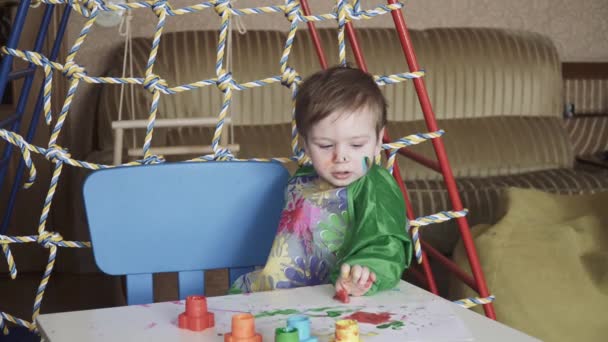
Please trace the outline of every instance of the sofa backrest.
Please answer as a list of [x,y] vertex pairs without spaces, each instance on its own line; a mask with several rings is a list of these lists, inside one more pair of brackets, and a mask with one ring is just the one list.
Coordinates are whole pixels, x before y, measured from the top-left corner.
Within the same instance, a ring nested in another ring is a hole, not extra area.
[[[560,62],[555,46],[548,38],[535,33],[487,28],[439,28],[423,30],[409,30],[421,68],[426,71],[425,82],[440,125],[459,127],[459,135],[445,135],[446,144],[457,150],[465,138],[470,146],[478,146],[477,156],[484,156],[484,163],[469,164],[469,157],[451,162],[457,176],[498,175],[571,165],[573,159],[567,136],[558,123],[562,110],[562,83]],[[162,38],[154,71],[172,86],[215,77],[215,67],[218,33],[214,31],[164,33]],[[279,62],[285,43],[286,33],[274,31],[250,31],[243,35],[233,33],[231,68],[235,81],[242,83],[280,74]],[[232,107],[233,120],[237,126],[259,126],[288,124],[292,114],[291,91],[278,83],[272,85],[234,92]],[[371,73],[384,75],[408,71],[395,29],[357,29],[361,47]],[[213,85],[202,89],[164,96],[160,100],[158,118],[217,116],[221,107],[221,92]],[[389,120],[394,127],[418,127],[423,116],[411,81],[382,87],[389,104]],[[320,68],[308,32],[301,28],[298,32],[288,63],[304,78]],[[110,147],[109,122],[117,119],[119,86],[104,86],[102,90],[99,117],[102,146]],[[207,130],[181,129],[156,131],[154,145],[207,143]],[[135,75],[143,77],[151,45],[151,38],[135,38],[133,42]],[[124,112],[123,118],[147,119],[152,96],[140,86],[135,89],[136,104],[134,112]],[[337,64],[337,30],[321,29],[320,35],[329,63]],[[269,145],[246,149],[252,153],[258,150],[272,153],[274,145],[286,143],[289,147],[289,136],[272,138]],[[478,134],[482,129],[503,130],[505,139],[489,145],[482,140],[491,137],[493,133]],[[417,179],[434,178],[439,175],[414,166],[409,176]],[[529,120],[504,120],[498,125],[485,125],[493,117],[527,117]],[[543,139],[538,128],[552,127],[552,139]],[[529,144],[541,144],[534,148],[541,152],[521,158],[520,153],[529,153]],[[464,123],[477,118],[487,118],[468,129]],[[410,131],[390,132],[394,138],[414,133]],[[504,148],[510,148],[515,159],[505,159]],[[120,75],[120,62],[109,75]],[[347,58],[354,64],[352,53],[347,45]],[[142,130],[137,143],[141,145],[144,134]],[[122,51],[118,51],[116,59],[122,61]],[[422,153],[431,153],[429,149],[422,148]],[[241,155],[241,157],[255,157],[259,155]],[[554,140],[561,143],[551,145]]]
[[[495,116],[555,116],[561,114],[561,68],[556,49],[549,39],[535,33],[497,29],[451,28],[411,30],[412,41],[421,67],[426,71],[425,81],[438,119]],[[215,77],[215,64],[218,33],[214,31],[166,32],[162,37],[154,71],[171,85],[182,84]],[[250,31],[243,35],[234,33],[232,67],[234,79],[239,82],[251,81],[279,74],[279,63],[286,37],[285,33],[274,31]],[[271,124],[289,122],[291,115],[290,90],[278,84],[234,93],[233,112],[236,124]],[[408,71],[395,30],[389,29],[361,29],[357,32],[370,72],[377,74],[389,74]],[[220,91],[213,86],[202,89],[163,97],[159,110],[160,117],[216,116],[221,104]],[[390,104],[389,117],[390,121],[411,121],[423,118],[411,81],[400,84],[383,87]],[[290,57],[290,64],[304,77],[320,68],[307,30],[299,30]],[[151,45],[150,38],[134,38],[133,43],[136,75],[143,76]],[[338,64],[336,30],[324,29],[319,31],[329,63]],[[136,110],[136,117],[146,117],[149,108],[142,106]],[[121,63],[117,63],[111,74],[120,75]],[[137,86],[137,94],[145,97],[145,90]],[[347,45],[347,58],[354,64],[352,55]],[[104,99],[113,102],[113,91]],[[116,60],[122,60],[119,51]]]

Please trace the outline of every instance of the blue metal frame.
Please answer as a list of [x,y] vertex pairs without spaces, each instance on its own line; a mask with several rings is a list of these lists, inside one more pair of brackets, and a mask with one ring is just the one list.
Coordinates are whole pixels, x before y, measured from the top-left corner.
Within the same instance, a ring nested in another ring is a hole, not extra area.
[[[34,73],[36,66],[29,62],[28,68],[10,73],[13,57],[8,55],[3,58],[0,68],[0,97],[1,99],[9,81],[19,78],[25,78],[20,95],[15,113],[11,115],[0,123],[0,128],[5,128],[10,125],[9,130],[16,132],[20,129],[21,121],[32,86]],[[8,228],[16,200],[17,193],[20,187],[24,171],[24,163],[21,158],[12,186],[9,199],[0,228],[0,234],[4,234]],[[30,0],[24,0],[20,2],[7,44],[8,48],[17,48],[30,4]],[[44,42],[52,16],[55,5],[46,5],[45,11],[41,20],[39,31],[32,51],[40,52]],[[71,10],[71,6],[65,6],[56,37],[49,56],[50,60],[55,61],[57,57],[66,28]],[[25,139],[26,141],[31,142],[36,131],[42,110],[43,98],[43,85],[41,84],[39,93]],[[14,147],[6,143],[2,159],[0,159],[0,191],[2,190],[8,169],[10,159]]]
[[[11,33],[9,35],[6,47],[12,48],[16,48],[18,44],[25,21],[26,17],[30,4],[29,0],[20,1],[12,27]],[[13,57],[12,55],[8,55],[3,57],[0,66],[0,98],[3,98],[4,94],[7,84],[7,77],[12,65]]]

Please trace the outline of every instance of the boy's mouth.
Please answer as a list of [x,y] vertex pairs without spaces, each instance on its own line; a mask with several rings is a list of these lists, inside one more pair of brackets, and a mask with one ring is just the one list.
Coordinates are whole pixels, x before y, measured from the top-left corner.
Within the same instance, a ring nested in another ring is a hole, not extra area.
[[349,178],[351,174],[351,172],[347,171],[340,171],[338,172],[332,172],[332,176],[336,179],[343,180]]

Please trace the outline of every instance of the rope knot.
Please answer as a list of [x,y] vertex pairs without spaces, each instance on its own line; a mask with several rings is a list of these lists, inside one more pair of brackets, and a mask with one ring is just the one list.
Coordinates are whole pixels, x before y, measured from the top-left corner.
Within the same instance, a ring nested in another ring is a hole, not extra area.
[[144,165],[151,165],[163,163],[165,162],[165,160],[163,156],[155,155],[151,155],[147,157],[146,157],[142,160],[137,161]]
[[281,76],[281,83],[289,88],[294,82],[298,83],[301,81],[301,77],[298,74],[296,70],[288,66],[287,66]]
[[225,72],[221,74],[220,74],[218,78],[216,83],[218,88],[223,92],[224,92],[229,88],[235,88],[235,85],[236,86],[232,77],[232,73],[230,72]]
[[336,13],[338,17],[338,23],[341,28],[344,24],[345,24],[350,21],[350,18],[353,13],[352,6],[344,0],[340,0],[335,8],[336,9]]
[[52,246],[52,245],[56,245],[63,241],[63,238],[59,233],[53,232],[44,231],[39,234],[37,238],[37,242],[43,246],[43,247],[48,248]]
[[217,14],[221,16],[227,11],[231,12],[231,5],[229,0],[216,0],[215,2],[215,6],[214,8]]
[[285,14],[287,18],[290,22],[303,21],[301,13],[301,9],[299,1],[291,0],[289,0],[285,8]]
[[79,78],[85,74],[85,69],[81,66],[72,61],[68,61],[63,67],[62,71],[63,75],[69,78],[74,78],[72,77]]
[[346,12],[346,16],[347,20],[349,19],[353,19],[357,20],[361,19],[361,13],[360,8],[358,9],[353,8],[353,7],[350,3],[346,3],[344,6],[344,11]]
[[80,14],[85,18],[89,19],[97,15],[99,11],[99,4],[96,3],[96,1],[92,1],[86,0],[82,1],[74,0],[67,1],[73,8],[76,12]]
[[155,74],[151,74],[147,76],[146,76],[143,82],[144,89],[145,89],[151,92],[158,90],[162,91],[164,93],[168,93],[168,84],[165,80],[160,78],[161,77]]
[[62,148],[58,145],[52,145],[46,150],[45,155],[46,159],[53,162],[57,163],[58,162],[63,162],[61,163],[68,161],[71,157],[71,155],[66,150]]
[[[36,52],[30,51],[23,51],[23,53],[28,61],[29,61],[37,65],[44,67],[50,67],[51,64],[47,57]],[[19,56],[19,55],[16,50],[12,50],[8,52],[15,51],[15,53],[9,53],[14,56]]]
[[218,161],[227,161],[232,160],[234,159],[234,155],[232,153],[229,149],[221,148],[219,148],[214,154],[214,159]]
[[171,6],[167,2],[167,0],[158,0],[153,3],[151,7],[156,16],[160,17],[160,15],[164,12],[169,15],[173,14],[172,13]]

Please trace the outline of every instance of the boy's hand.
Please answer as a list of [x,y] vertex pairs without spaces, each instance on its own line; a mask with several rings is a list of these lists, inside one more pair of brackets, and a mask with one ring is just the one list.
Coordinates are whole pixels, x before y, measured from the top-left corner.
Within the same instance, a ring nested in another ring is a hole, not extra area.
[[347,264],[342,264],[340,271],[340,275],[335,285],[337,294],[340,294],[356,296],[362,296],[368,291],[376,280],[376,275],[366,267],[358,265],[351,266]]

